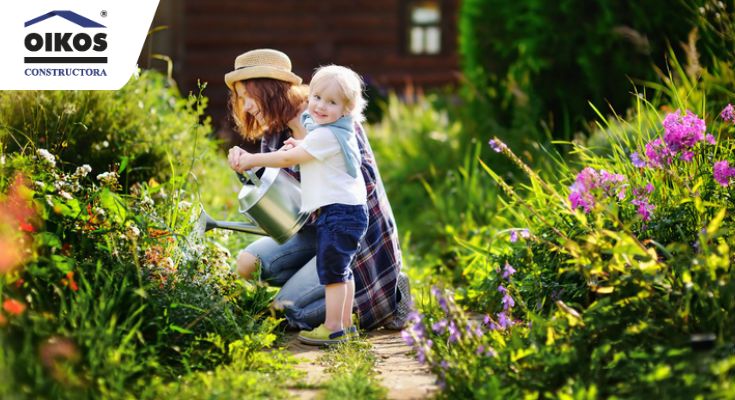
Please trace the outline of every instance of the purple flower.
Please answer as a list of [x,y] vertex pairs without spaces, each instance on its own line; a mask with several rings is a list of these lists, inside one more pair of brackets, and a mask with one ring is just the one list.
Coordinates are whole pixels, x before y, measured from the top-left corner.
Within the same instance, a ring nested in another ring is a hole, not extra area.
[[491,319],[489,315],[486,314],[483,319],[483,324],[488,325],[491,323]]
[[423,339],[427,336],[426,333],[426,328],[423,323],[417,323],[410,328],[414,335],[418,340],[422,340]]
[[530,236],[530,231],[527,229],[522,229],[520,232],[521,237],[525,239],[528,239]]
[[450,334],[448,339],[449,343],[453,343],[458,341],[461,336],[461,335],[460,331],[453,320],[449,324],[448,329]]
[[680,159],[681,159],[686,162],[690,162],[693,158],[694,156],[694,152],[690,151],[684,151],[680,157]]
[[671,150],[661,138],[658,138],[646,144],[646,149],[645,153],[648,160],[647,165],[653,168],[661,168],[671,163],[674,156],[675,152]]
[[512,326],[512,322],[508,317],[505,312],[506,311],[504,311],[497,314],[498,319],[498,323],[501,328],[506,329]]
[[422,347],[420,347],[416,349],[417,353],[417,359],[420,364],[425,364],[426,360],[426,350]]
[[517,242],[518,238],[518,233],[514,230],[513,229],[510,233],[510,242],[513,243]]
[[645,161],[641,159],[639,154],[638,152],[635,152],[631,153],[630,158],[632,163],[635,167],[642,168],[646,166],[646,165]]
[[704,120],[699,118],[689,110],[682,116],[678,109],[676,112],[668,114],[664,119],[662,124],[664,128],[664,140],[666,144],[672,151],[676,152],[682,149],[690,149],[698,142],[704,140],[704,134],[706,127]]
[[705,141],[708,143],[713,145],[716,144],[716,140],[714,136],[710,134],[707,134],[705,137]]
[[507,293],[507,289],[501,284],[502,285],[499,285],[497,289],[500,293],[505,294]]
[[508,279],[517,271],[506,261],[503,272],[502,276],[504,279]]
[[445,370],[449,368],[449,364],[446,360],[442,360],[439,365],[441,367],[439,368],[445,369]]
[[510,295],[506,294],[502,297],[503,309],[506,311],[514,307],[515,303],[513,299]]
[[723,120],[730,122],[735,122],[735,110],[732,104],[729,104],[722,110],[720,115]]
[[574,183],[570,187],[570,193],[568,198],[571,204],[572,208],[583,208],[585,213],[589,213],[596,203],[595,191],[600,191],[608,197],[616,197],[619,199],[625,198],[625,187],[624,183],[626,179],[622,174],[613,174],[603,170],[598,171],[590,167],[585,167],[577,176]]
[[445,331],[448,325],[448,321],[445,319],[443,319],[433,324],[432,325],[432,329],[435,333],[439,334],[443,334]]
[[504,143],[499,140],[495,139],[491,139],[488,143],[490,146],[494,151],[499,153],[503,151],[507,147]]
[[415,311],[412,311],[408,314],[407,319],[408,321],[414,323],[414,324],[419,323],[422,321],[422,317],[419,313]]
[[483,345],[479,345],[476,351],[477,356],[478,355],[483,355],[481,354],[485,352],[485,347]]
[[630,201],[636,208],[637,213],[639,214],[644,222],[646,222],[650,220],[656,205],[650,204],[650,194],[654,191],[654,186],[649,182],[643,189],[633,188],[633,194],[634,198]]
[[728,161],[724,160],[715,163],[713,167],[713,172],[714,178],[721,186],[726,187],[728,186],[731,177],[735,176],[735,167],[730,167]]
[[407,346],[414,346],[415,342],[416,343],[410,332],[406,329],[401,331],[401,335]]
[[446,312],[444,313],[449,313],[449,310],[447,301],[445,297],[439,297],[438,300],[439,306]]

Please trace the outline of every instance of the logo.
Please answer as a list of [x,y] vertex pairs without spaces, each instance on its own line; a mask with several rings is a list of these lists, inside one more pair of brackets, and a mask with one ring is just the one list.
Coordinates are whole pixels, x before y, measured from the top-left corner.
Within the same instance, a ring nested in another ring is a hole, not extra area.
[[120,88],[131,79],[137,71],[137,61],[157,7],[159,0],[129,0],[125,2],[113,0],[24,0],[0,13],[0,34],[4,38],[0,43],[3,53],[3,61],[0,65],[0,89],[9,90],[90,90],[114,90]]
[[[43,50],[48,53],[64,54],[38,57],[34,56],[24,58],[25,63],[107,63],[107,57],[93,56],[85,56],[91,52],[102,52],[107,49],[107,33],[95,33],[93,36],[87,33],[61,32],[45,32],[44,34],[33,32],[26,35],[24,43],[27,50],[31,52],[38,52]],[[105,28],[105,26],[72,11],[65,10],[50,12],[25,22],[24,26],[27,28],[53,17],[62,18],[83,28]],[[82,55],[66,56],[70,52],[75,52]]]

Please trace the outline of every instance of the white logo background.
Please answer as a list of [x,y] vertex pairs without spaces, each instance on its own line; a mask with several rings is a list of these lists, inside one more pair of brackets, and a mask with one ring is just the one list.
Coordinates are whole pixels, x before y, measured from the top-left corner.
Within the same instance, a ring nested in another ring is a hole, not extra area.
[[[6,3],[4,9],[0,15],[0,49],[3,53],[0,59],[0,90],[116,90],[125,85],[136,71],[136,64],[158,4],[158,0],[75,0],[23,0],[10,5]],[[25,48],[24,42],[26,35],[33,32],[55,32],[86,33],[91,36],[100,32],[106,33],[107,49],[101,52],[91,50],[81,53],[76,51],[47,53],[42,49],[34,53]],[[50,11],[69,10],[105,26],[107,28],[84,28],[59,16],[54,16],[28,27],[23,26],[25,22],[43,15]],[[30,69],[104,69],[107,76],[26,76],[25,70]],[[25,63],[25,57],[68,56],[107,57],[107,64],[65,63]]]

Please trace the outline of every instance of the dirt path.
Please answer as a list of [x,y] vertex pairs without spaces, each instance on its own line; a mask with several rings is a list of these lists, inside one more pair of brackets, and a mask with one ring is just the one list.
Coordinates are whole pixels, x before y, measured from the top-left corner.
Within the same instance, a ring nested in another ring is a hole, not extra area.
[[[410,350],[401,337],[400,331],[380,330],[368,333],[368,340],[377,358],[376,369],[377,375],[383,386],[388,389],[388,398],[398,400],[421,399],[429,398],[437,389],[435,376],[431,374],[428,368],[418,363],[413,356],[408,354]],[[324,351],[312,346],[306,346],[296,341],[296,332],[289,336],[287,348],[293,354],[301,360],[296,368],[306,372],[307,376],[306,381],[310,384],[318,384],[329,377],[324,371],[325,367],[318,362]],[[317,397],[319,390],[306,388],[307,389],[295,389],[291,392],[301,399],[313,399]]]

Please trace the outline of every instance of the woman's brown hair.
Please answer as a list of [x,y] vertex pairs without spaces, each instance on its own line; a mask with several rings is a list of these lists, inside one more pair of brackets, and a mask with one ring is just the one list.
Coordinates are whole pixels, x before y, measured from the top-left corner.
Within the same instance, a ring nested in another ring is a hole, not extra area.
[[242,100],[237,94],[236,90],[231,90],[229,105],[231,114],[241,136],[247,140],[255,140],[270,132],[280,132],[288,127],[288,122],[295,117],[301,110],[308,97],[308,87],[304,85],[294,85],[290,83],[278,80],[265,78],[256,78],[238,82],[234,85],[244,84],[247,94],[255,100],[261,113],[262,118],[266,125],[262,126],[253,116],[243,111]]

